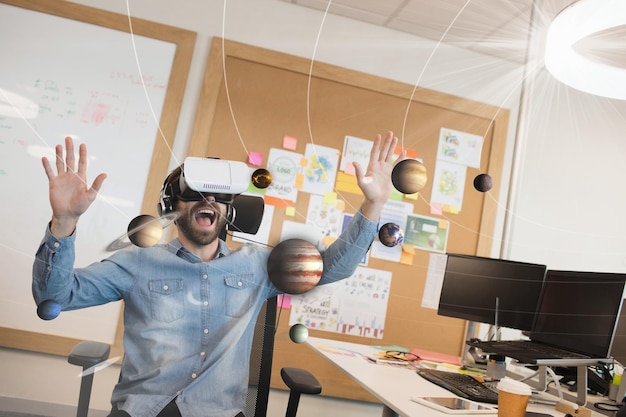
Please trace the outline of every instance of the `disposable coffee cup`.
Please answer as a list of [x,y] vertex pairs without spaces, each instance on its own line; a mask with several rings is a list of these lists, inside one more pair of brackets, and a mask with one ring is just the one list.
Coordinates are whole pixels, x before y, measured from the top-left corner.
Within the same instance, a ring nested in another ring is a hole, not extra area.
[[529,398],[532,392],[530,386],[522,382],[514,380],[508,377],[505,377],[499,381],[497,386],[498,394],[498,417],[524,417],[528,403]]

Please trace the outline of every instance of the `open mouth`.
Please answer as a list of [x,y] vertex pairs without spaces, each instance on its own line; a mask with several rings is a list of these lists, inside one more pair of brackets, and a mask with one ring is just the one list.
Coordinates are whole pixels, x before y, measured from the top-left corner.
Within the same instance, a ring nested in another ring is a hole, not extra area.
[[195,212],[194,218],[198,225],[202,227],[209,227],[215,223],[217,215],[215,211],[211,208],[205,208]]

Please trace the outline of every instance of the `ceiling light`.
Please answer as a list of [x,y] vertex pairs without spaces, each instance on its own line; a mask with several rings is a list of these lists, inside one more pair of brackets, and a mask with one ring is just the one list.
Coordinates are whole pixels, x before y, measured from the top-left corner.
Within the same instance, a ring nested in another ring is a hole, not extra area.
[[[589,43],[593,41],[598,43],[603,37],[598,34],[622,33],[626,23],[626,0],[579,0],[562,11],[555,17],[548,30],[546,41],[545,62],[546,67],[551,74],[560,81],[576,89],[592,94],[617,99],[626,100],[626,59],[616,60],[600,60],[592,53]],[[586,48],[576,48],[577,42],[585,42]],[[620,42],[626,42],[620,35]]]

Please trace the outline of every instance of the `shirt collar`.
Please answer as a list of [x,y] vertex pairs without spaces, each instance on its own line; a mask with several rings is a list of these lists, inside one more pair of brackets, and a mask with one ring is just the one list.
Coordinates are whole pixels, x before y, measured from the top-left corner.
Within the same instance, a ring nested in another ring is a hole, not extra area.
[[[198,257],[192,253],[186,248],[182,244],[178,238],[176,238],[167,245],[169,251],[174,254],[180,258],[188,261],[192,263],[199,263],[203,261]],[[226,256],[231,252],[227,245],[224,241],[220,239],[216,256],[214,259],[220,258]]]

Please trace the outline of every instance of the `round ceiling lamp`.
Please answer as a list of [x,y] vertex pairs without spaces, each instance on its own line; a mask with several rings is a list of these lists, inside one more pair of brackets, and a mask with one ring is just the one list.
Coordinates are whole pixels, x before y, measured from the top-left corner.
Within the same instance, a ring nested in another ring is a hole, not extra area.
[[[624,52],[626,41],[624,35],[626,28],[626,0],[578,0],[558,14],[549,27],[546,40],[545,59],[546,68],[558,80],[578,90],[596,95],[615,99],[626,100],[626,56]],[[600,54],[594,53],[594,49],[602,49],[602,43],[611,37],[621,44],[621,48],[614,48],[618,52],[613,59],[599,59]]]

